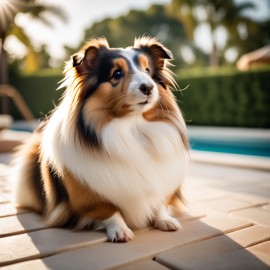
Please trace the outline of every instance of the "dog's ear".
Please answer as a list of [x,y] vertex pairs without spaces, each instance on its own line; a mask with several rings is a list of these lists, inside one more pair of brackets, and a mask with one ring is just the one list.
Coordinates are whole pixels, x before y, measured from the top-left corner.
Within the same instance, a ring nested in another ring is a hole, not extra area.
[[79,65],[83,62],[84,58],[84,54],[83,52],[79,52],[71,56],[72,60],[72,64],[74,68],[75,67]]
[[140,37],[142,38],[135,39],[134,46],[134,48],[140,49],[142,51],[148,54],[153,60],[155,65],[158,69],[162,69],[166,64],[166,59],[170,60],[173,59],[172,53],[165,47],[154,38],[146,37]]
[[173,56],[170,50],[169,50],[165,47],[159,42],[158,42],[156,38],[147,37],[143,37],[141,38],[135,39],[134,46],[135,49],[138,49],[147,55],[148,55],[153,65],[154,69],[154,74],[152,75],[155,82],[160,85],[165,89],[166,89],[170,86],[177,88],[177,84],[174,79],[171,72],[168,67],[172,64],[168,62],[173,59]]
[[102,49],[109,48],[109,44],[105,38],[96,38],[94,39],[90,39],[83,47],[79,52],[73,55],[72,54],[71,60],[72,58],[72,64],[76,69],[79,74],[83,72],[85,70],[90,70],[96,65],[98,57],[99,56]]

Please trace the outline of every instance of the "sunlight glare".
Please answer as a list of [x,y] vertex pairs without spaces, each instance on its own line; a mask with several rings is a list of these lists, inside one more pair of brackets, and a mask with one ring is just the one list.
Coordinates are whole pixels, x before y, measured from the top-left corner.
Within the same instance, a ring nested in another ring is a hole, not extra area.
[[12,59],[18,58],[20,59],[26,56],[27,52],[27,48],[26,47],[22,42],[18,40],[18,38],[13,35],[9,35],[5,40],[4,48],[9,54]]
[[8,0],[0,0],[0,9],[2,5],[3,6],[7,4],[8,2]]
[[0,33],[1,37],[4,36],[5,32],[9,29],[8,28],[13,21],[16,14],[24,7],[25,3],[25,1],[13,0],[0,0]]

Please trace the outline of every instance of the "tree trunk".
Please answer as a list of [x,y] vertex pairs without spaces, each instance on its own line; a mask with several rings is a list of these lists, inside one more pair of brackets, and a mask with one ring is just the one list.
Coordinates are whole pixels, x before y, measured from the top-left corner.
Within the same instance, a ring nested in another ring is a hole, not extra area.
[[[4,50],[3,45],[3,39],[1,43],[0,44],[0,85],[3,84],[8,84],[9,79],[8,78],[8,67],[7,52]],[[8,114],[9,112],[9,98],[7,97],[0,97],[0,114]]]
[[220,65],[220,60],[219,62],[220,58],[219,60],[218,50],[216,45],[214,41],[213,42],[212,51],[210,55],[210,66],[213,67],[219,67]]

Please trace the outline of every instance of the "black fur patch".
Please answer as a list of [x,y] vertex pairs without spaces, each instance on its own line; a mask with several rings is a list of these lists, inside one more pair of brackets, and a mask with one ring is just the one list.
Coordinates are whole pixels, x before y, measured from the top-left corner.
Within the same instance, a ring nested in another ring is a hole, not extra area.
[[156,74],[157,75],[153,76],[153,79],[156,83],[157,84],[161,85],[166,91],[167,89],[167,88],[164,82],[160,79],[158,75]]
[[56,204],[58,204],[64,201],[68,201],[69,199],[68,194],[65,187],[62,182],[62,181],[56,173],[52,166],[48,164],[48,169],[50,176],[51,183],[54,189],[56,198]]
[[87,144],[89,144],[93,147],[97,149],[98,148],[100,148],[101,144],[101,142],[95,130],[95,129],[90,126],[85,124],[83,117],[83,113],[81,111],[78,118],[78,125],[79,139],[84,141],[80,141],[82,142],[87,142]]
[[117,58],[118,58],[118,56],[116,52],[112,51],[108,51],[101,54],[101,55],[98,63],[96,69],[98,80],[98,82],[99,84],[104,82],[109,81],[111,73],[111,69],[113,68],[113,60]]
[[38,154],[36,157],[35,166],[32,171],[33,175],[33,185],[36,192],[36,194],[41,205],[44,210],[46,203],[46,197],[43,183],[42,178],[40,167],[40,164]]

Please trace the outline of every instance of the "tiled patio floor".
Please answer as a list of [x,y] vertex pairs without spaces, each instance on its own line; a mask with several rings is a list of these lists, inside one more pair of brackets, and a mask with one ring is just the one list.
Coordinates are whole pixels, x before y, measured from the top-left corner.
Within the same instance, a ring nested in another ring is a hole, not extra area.
[[63,229],[46,228],[38,215],[24,210],[17,211],[10,202],[10,189],[5,177],[9,170],[8,166],[0,165],[0,266],[4,269],[66,269],[158,269],[253,269],[270,269],[270,168],[265,170],[216,165],[199,162],[192,162],[185,187],[185,193],[190,205],[186,213],[181,218],[183,230],[176,232],[163,232],[155,230],[144,230],[135,232],[135,239],[129,243],[119,244],[107,242],[106,235],[102,232],[75,232]]

